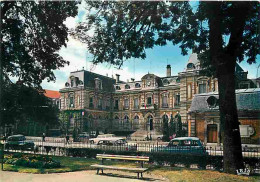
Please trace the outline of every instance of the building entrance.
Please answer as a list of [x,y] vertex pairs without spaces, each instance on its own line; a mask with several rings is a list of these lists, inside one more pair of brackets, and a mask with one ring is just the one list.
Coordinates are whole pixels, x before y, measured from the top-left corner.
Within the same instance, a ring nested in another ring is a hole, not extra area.
[[211,125],[207,125],[207,143],[217,143],[217,125],[215,124],[209,124]]

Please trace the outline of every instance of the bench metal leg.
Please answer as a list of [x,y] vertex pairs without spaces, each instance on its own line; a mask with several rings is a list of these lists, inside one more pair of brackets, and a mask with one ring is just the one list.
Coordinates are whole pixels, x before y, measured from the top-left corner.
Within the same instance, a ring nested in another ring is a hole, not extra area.
[[141,173],[141,178],[143,178],[143,173]]
[[103,168],[102,170],[102,175],[103,173]]
[[97,170],[97,174],[99,174],[99,167]]
[[139,173],[137,173],[137,176],[139,180]]

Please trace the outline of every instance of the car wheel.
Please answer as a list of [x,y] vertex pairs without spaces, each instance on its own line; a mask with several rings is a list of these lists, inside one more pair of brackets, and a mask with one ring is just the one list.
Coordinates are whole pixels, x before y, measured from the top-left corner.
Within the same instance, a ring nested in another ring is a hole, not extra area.
[[162,140],[162,138],[160,137],[158,137],[157,140]]
[[90,144],[94,144],[94,141],[90,141]]

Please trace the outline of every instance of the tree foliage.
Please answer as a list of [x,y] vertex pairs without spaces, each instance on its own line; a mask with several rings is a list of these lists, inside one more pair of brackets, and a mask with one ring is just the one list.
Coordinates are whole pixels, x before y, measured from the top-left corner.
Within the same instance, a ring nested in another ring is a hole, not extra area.
[[[0,105],[1,111],[0,115],[1,125],[18,123],[28,121],[40,122],[45,124],[57,121],[57,114],[58,110],[51,105],[48,100],[38,89],[41,89],[42,80],[47,79],[47,81],[54,81],[55,77],[53,71],[69,63],[58,54],[59,49],[66,44],[68,33],[68,29],[63,22],[69,17],[77,15],[77,2],[58,2],[36,1],[6,1],[0,2],[1,8],[1,52],[0,75],[0,94],[1,100]],[[12,83],[10,80],[14,77],[18,79],[17,83]]]
[[36,1],[7,1],[1,3],[1,56],[3,75],[6,77],[17,77],[22,83],[26,85],[39,87],[43,79],[50,81],[56,80],[53,71],[61,67],[68,63],[57,52],[62,46],[66,46],[66,44],[68,33],[68,29],[63,22],[69,17],[77,15],[77,2],[69,1],[71,2],[58,2]]
[[57,106],[53,105],[51,101],[41,92],[33,88],[26,86],[17,84],[9,83],[4,84],[3,98],[2,108],[3,106],[3,115],[1,125],[2,127],[6,124],[13,124],[15,123],[20,124],[26,121],[35,121],[44,125],[47,124],[57,124],[58,120],[58,110]]
[[[81,23],[72,34],[83,42],[87,43],[88,49],[94,56],[93,63],[98,63],[107,62],[118,65],[122,65],[123,61],[132,57],[145,59],[146,55],[145,50],[157,46],[163,46],[170,43],[174,45],[179,45],[183,55],[187,54],[189,49],[193,49],[195,52],[200,53],[200,59],[204,61],[202,65],[206,68],[213,68],[210,64],[209,49],[209,27],[208,23],[210,14],[210,9],[207,2],[200,2],[197,8],[193,9],[188,2],[172,2],[166,3],[161,1],[155,2],[99,2],[87,1],[89,14],[88,14],[86,22]],[[258,12],[259,7],[257,2],[248,2],[250,12],[247,17],[246,25],[244,29],[243,40],[241,45],[236,51],[238,60],[242,61],[245,57],[249,63],[255,62],[256,56],[259,52],[259,48],[257,39],[258,31],[257,27],[259,23]],[[226,39],[228,39],[234,28],[232,23],[237,5],[232,2],[222,2],[220,14],[223,19],[223,23],[220,29],[223,39],[222,43],[223,49],[228,50],[231,46]],[[85,33],[89,31],[95,32],[92,34]]]
[[198,2],[196,7],[192,8],[189,2],[164,2],[160,1],[154,2],[138,2],[134,1],[124,2],[98,2],[86,1],[88,5],[89,14],[85,23],[82,23],[74,30],[73,35],[88,45],[88,49],[94,56],[93,63],[98,63],[107,62],[121,66],[125,60],[132,57],[145,59],[146,55],[145,50],[154,46],[163,46],[170,43],[174,45],[179,45],[183,55],[188,54],[188,49],[193,49],[194,52],[198,54],[204,72],[218,78],[220,119],[221,127],[224,131],[224,171],[230,173],[235,173],[236,169],[243,168],[241,144],[235,92],[235,67],[236,63],[245,59],[249,64],[256,62],[256,56],[260,53],[259,38],[259,27],[260,22],[259,13],[259,2]]

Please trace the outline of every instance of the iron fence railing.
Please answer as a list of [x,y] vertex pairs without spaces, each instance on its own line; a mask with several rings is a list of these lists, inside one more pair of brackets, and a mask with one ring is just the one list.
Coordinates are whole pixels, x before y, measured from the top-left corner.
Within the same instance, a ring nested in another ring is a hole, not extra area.
[[[23,152],[35,153],[53,155],[66,155],[65,151],[69,148],[85,148],[106,150],[115,151],[123,151],[142,152],[146,152],[153,153],[157,152],[166,153],[176,153],[205,154],[211,156],[223,156],[223,146],[208,146],[204,147],[194,146],[181,146],[167,147],[168,142],[149,142],[145,141],[143,142],[139,142],[129,141],[128,143],[120,145],[99,145],[90,143],[87,139],[80,139],[80,141],[74,141],[70,140],[68,141],[64,138],[56,138],[46,137],[44,141],[38,137],[27,137],[27,140],[32,140],[35,145],[34,150],[28,150],[24,149]],[[242,147],[242,153],[244,157],[255,158],[260,158],[260,145],[258,146],[254,145],[253,147],[250,146]],[[22,151],[18,148],[13,147],[15,148],[5,149],[6,150],[17,152]]]
[[[34,149],[22,149],[18,147],[9,147],[9,149],[5,148],[4,151],[6,153],[13,153],[36,154],[56,156],[71,156],[82,157],[81,154],[84,157],[89,156],[85,153],[88,153],[88,149],[94,149],[90,151],[100,152],[104,153],[109,152],[109,153],[114,152],[118,154],[118,152],[130,151],[132,155],[140,155],[140,153],[145,153],[145,155],[154,156],[167,156],[167,154],[178,154],[174,157],[183,156],[179,154],[184,154],[195,155],[191,158],[195,158],[200,155],[200,159],[207,159],[206,169],[218,170],[222,170],[222,167],[216,167],[216,159],[222,163],[223,150],[223,146],[208,146],[204,147],[192,146],[167,147],[168,142],[138,142],[140,143],[130,141],[126,144],[118,145],[102,145],[92,144],[85,140],[74,142],[71,140],[68,141],[64,138],[56,138],[46,137],[44,141],[38,137],[27,137],[27,140],[33,140],[35,145]],[[244,159],[246,164],[252,165],[251,161],[255,161],[252,168],[255,172],[260,171],[260,146],[256,146],[252,147],[247,146],[242,149]],[[176,165],[185,166],[191,162],[185,160],[182,164],[178,163]],[[199,164],[192,164],[196,166],[194,167],[200,168]],[[167,164],[167,158],[165,158],[165,162],[163,165]],[[248,161],[249,158],[251,162]],[[172,158],[173,156],[169,157]]]

